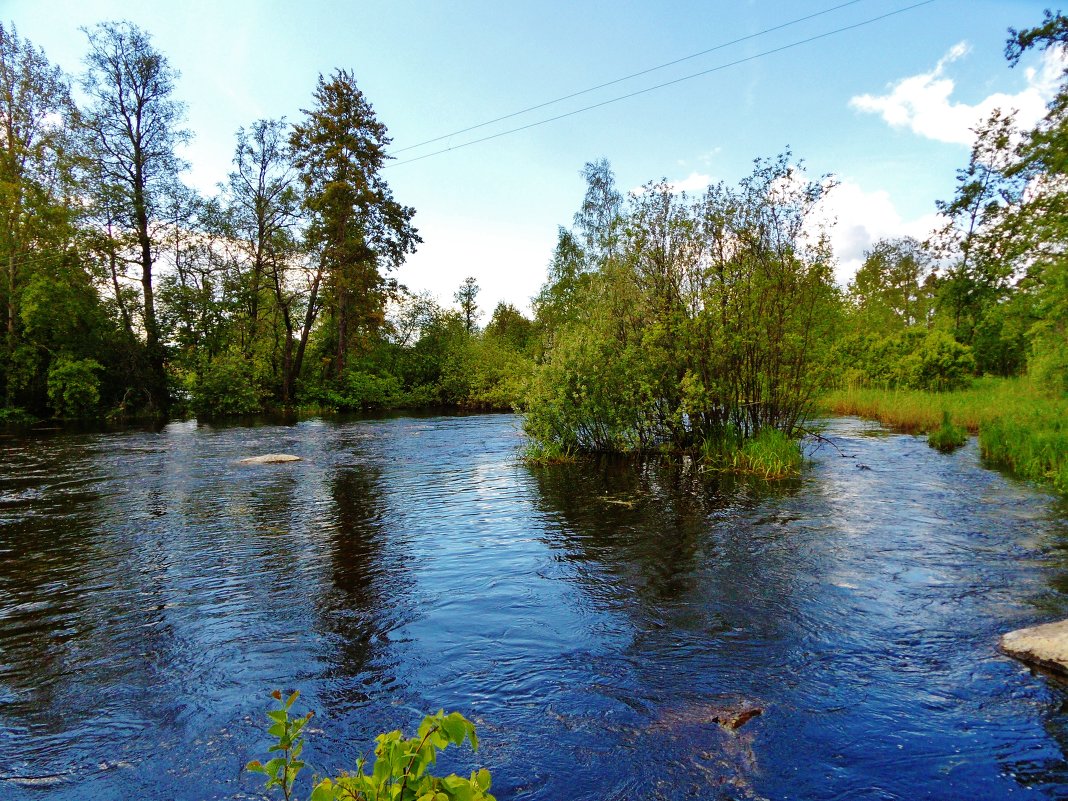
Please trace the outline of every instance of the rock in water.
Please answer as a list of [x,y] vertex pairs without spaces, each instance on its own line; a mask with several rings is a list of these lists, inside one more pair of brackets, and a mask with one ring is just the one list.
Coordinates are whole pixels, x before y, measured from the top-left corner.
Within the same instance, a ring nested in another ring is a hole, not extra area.
[[1068,675],[1068,620],[1015,630],[1000,637],[999,645],[1002,651],[1011,656],[1026,662],[1043,667],[1063,675]]
[[239,460],[239,463],[246,464],[269,464],[298,461],[302,458],[294,455],[272,453],[247,458]]

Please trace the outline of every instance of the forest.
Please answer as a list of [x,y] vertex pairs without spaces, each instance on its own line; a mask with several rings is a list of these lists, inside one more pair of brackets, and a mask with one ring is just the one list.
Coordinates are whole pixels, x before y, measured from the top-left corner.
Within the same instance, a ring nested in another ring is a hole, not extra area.
[[[285,410],[323,411],[439,407],[524,410],[534,458],[561,459],[582,452],[691,451],[745,468],[746,453],[789,452],[818,407],[893,419],[893,405],[912,397],[924,414],[892,421],[929,431],[962,391],[986,396],[985,413],[958,422],[1008,443],[1030,442],[1028,454],[991,455],[1068,490],[1068,435],[1062,427],[1068,383],[1068,268],[1062,255],[1068,235],[1068,76],[1034,130],[1019,130],[1011,113],[995,112],[980,126],[971,156],[958,172],[956,193],[938,204],[943,226],[924,241],[905,238],[874,242],[849,286],[838,287],[820,200],[835,188],[833,176],[810,178],[792,152],[756,160],[750,176],[687,196],[661,180],[624,195],[604,158],[583,168],[587,189],[571,224],[561,227],[531,319],[512,304],[480,309],[476,276],[457,287],[453,307],[398,283],[393,272],[421,243],[412,208],[395,198],[382,173],[391,139],[349,70],[320,77],[299,120],[254,120],[236,133],[232,171],[215,196],[205,197],[183,184],[179,146],[191,137],[174,93],[178,76],[144,30],[122,21],[89,29],[84,74],[69,77],[12,27],[0,27],[0,190],[3,344],[0,360],[0,422],[186,416],[204,419]],[[1010,32],[1005,55],[1012,68],[1026,51],[1059,48],[1068,43],[1068,18],[1050,13],[1036,28]],[[1029,411],[1015,418],[1012,432],[994,412],[1006,388]]]

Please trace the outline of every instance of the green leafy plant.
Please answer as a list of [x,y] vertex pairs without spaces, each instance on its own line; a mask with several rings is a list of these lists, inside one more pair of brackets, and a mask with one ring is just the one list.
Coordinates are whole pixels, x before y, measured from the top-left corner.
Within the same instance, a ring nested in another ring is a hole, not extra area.
[[299,696],[299,691],[296,691],[283,701],[281,691],[275,690],[271,696],[281,704],[278,709],[268,711],[267,716],[271,722],[268,733],[277,740],[267,751],[280,754],[264,764],[257,760],[249,762],[246,766],[246,770],[267,775],[266,791],[278,787],[287,801],[293,800],[293,787],[298,775],[305,764],[300,758],[304,744],[303,729],[314,715],[310,711],[303,716],[294,718],[290,715],[290,709]]
[[[425,717],[413,738],[405,738],[400,729],[377,736],[373,763],[367,773],[367,759],[358,759],[355,772],[342,772],[338,775],[317,780],[308,801],[496,801],[490,793],[491,777],[489,770],[479,769],[466,778],[453,774],[442,777],[434,776],[428,769],[436,763],[437,753],[451,745],[462,745],[466,740],[476,752],[478,741],[474,725],[459,713],[441,711]],[[284,700],[279,690],[271,695],[280,705],[267,713],[271,723],[268,733],[277,740],[268,751],[279,754],[264,764],[257,760],[248,763],[245,769],[267,776],[266,790],[280,789],[286,801],[295,801],[294,788],[297,776],[306,764],[300,759],[304,744],[303,731],[312,716],[312,712],[293,718],[289,712],[300,693],[295,692]]]

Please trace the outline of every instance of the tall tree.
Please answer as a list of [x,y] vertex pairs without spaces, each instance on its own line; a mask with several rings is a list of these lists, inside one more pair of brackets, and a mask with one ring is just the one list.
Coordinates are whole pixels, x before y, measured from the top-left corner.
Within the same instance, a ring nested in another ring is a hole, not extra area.
[[[349,350],[365,346],[384,324],[386,300],[395,285],[384,274],[399,265],[421,240],[411,222],[415,210],[397,203],[381,172],[387,158],[385,148],[390,142],[385,125],[377,120],[372,107],[358,87],[352,73],[339,69],[328,79],[320,75],[312,108],[304,111],[304,121],[294,126],[289,143],[304,186],[304,203],[311,216],[306,239],[319,260],[320,272],[328,285],[335,343],[334,364],[338,376],[344,371]],[[314,284],[309,310],[313,310],[319,283]],[[298,360],[303,354],[303,341],[298,350]]]
[[[1059,392],[1068,393],[1068,261],[1064,257],[1068,244],[1068,71],[1068,67],[1061,74],[1061,82],[1044,118],[1025,135],[1015,154],[1016,158],[1009,170],[1010,176],[1018,179],[1023,188],[1019,193],[1019,201],[1000,232],[1007,239],[1016,241],[1016,248],[1026,269],[1026,289],[1034,296],[1036,319],[1029,333],[1032,343],[1032,369],[1045,384]],[[1021,31],[1011,30],[1005,53],[1011,65],[1016,66],[1024,53],[1031,49],[1064,51],[1068,46],[1068,17],[1047,10],[1041,25]]]
[[460,287],[454,295],[454,300],[459,304],[462,317],[463,317],[466,331],[470,335],[474,333],[477,327],[477,320],[480,315],[477,304],[477,296],[480,290],[474,277],[469,275],[463,282]]
[[0,372],[6,401],[11,404],[13,385],[8,379],[20,336],[20,298],[31,274],[42,271],[48,261],[61,261],[72,230],[73,204],[69,202],[74,174],[69,142],[76,113],[63,72],[49,63],[42,51],[18,36],[16,30],[0,27],[0,232],[0,257],[3,273],[0,295],[3,300],[4,370]]
[[153,46],[147,33],[129,22],[108,22],[86,30],[90,48],[86,59],[87,69],[82,84],[91,101],[84,120],[91,156],[102,192],[100,215],[111,223],[121,245],[118,249],[124,262],[137,267],[142,291],[142,316],[149,373],[146,377],[148,399],[157,411],[165,412],[168,403],[164,348],[156,311],[154,276],[160,242],[159,228],[167,223],[164,210],[175,189],[182,164],[174,149],[190,136],[182,126],[183,106],[172,97],[177,73]]
[[300,195],[288,145],[285,120],[258,120],[247,130],[239,129],[234,162],[235,169],[230,175],[227,190],[227,218],[235,239],[240,245],[244,267],[240,280],[244,309],[248,322],[247,340],[242,346],[247,357],[261,328],[261,296],[267,292],[282,323],[280,395],[284,406],[291,404],[299,368],[294,351],[298,340],[306,343],[308,332],[302,322],[310,326],[316,316],[301,318],[309,287],[297,277],[302,260],[297,248],[298,228],[300,220]]
[[1011,162],[1011,145],[1014,135],[1013,116],[996,109],[976,132],[976,139],[967,167],[958,171],[956,195],[951,201],[938,201],[938,209],[948,221],[933,239],[936,252],[951,264],[942,282],[941,307],[947,311],[952,322],[954,335],[959,341],[970,345],[987,310],[1002,299],[1013,275],[1012,258],[1006,251],[1007,240],[997,229],[1007,210],[1012,204],[1018,188],[1005,177]]

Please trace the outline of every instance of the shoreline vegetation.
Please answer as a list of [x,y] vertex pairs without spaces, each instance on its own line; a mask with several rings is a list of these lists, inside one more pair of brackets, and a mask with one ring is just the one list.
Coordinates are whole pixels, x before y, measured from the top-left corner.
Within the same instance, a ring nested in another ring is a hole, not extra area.
[[[8,120],[0,160],[0,426],[26,426],[41,420],[239,419],[268,412],[369,412],[394,409],[522,410],[529,462],[554,463],[591,455],[689,455],[707,468],[776,478],[797,474],[814,402],[928,434],[933,447],[952,451],[967,431],[978,432],[984,459],[1067,493],[1068,288],[1068,70],[1043,120],[1030,130],[1017,130],[1011,111],[994,110],[981,124],[952,198],[937,203],[942,225],[923,242],[907,237],[874,241],[847,287],[834,283],[835,260],[821,203],[836,188],[833,176],[812,176],[791,152],[755,160],[750,175],[688,195],[663,179],[622,193],[607,159],[592,160],[581,170],[587,188],[570,225],[560,226],[544,284],[528,313],[507,302],[481,309],[476,277],[465,278],[449,304],[398,283],[392,274],[421,243],[413,209],[398,201],[383,176],[392,139],[351,72],[340,68],[318,78],[299,120],[256,119],[236,132],[232,171],[209,197],[182,183],[188,167],[177,154],[192,137],[174,90],[179,77],[147,32],[128,22],[105,22],[87,30],[85,72],[70,77],[10,26],[0,25],[0,117]],[[1009,33],[1006,53],[1011,67],[1026,53],[1068,46],[1068,18],[1047,12],[1039,26]]]
[[1021,478],[1043,484],[1068,497],[1068,397],[1052,397],[1040,384],[1026,377],[1008,378],[984,377],[965,388],[950,392],[898,389],[849,388],[831,391],[819,399],[819,409],[833,414],[857,416],[877,421],[893,429],[907,433],[933,435],[943,429],[946,420],[978,437],[981,455],[990,465],[1004,469]]

